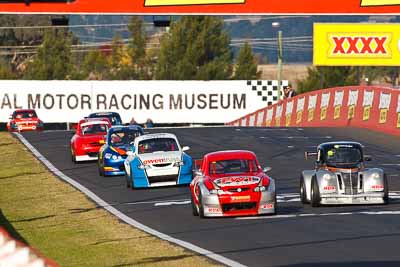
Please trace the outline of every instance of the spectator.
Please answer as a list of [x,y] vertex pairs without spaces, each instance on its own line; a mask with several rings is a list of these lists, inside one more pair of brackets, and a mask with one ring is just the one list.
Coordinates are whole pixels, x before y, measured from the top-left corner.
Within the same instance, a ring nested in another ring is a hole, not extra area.
[[148,118],[145,123],[145,125],[144,123],[145,128],[153,128],[154,126],[154,125],[153,121],[149,118]]
[[293,97],[297,95],[296,91],[289,85],[287,86],[285,86],[284,89],[284,98],[289,98]]
[[132,125],[139,125],[139,123],[137,123],[135,119],[133,118],[135,117],[132,117],[129,124]]

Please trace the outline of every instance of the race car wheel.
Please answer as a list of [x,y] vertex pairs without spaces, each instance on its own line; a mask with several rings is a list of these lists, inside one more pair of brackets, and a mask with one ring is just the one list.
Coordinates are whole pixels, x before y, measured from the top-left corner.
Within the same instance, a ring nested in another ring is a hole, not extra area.
[[311,205],[312,207],[316,207],[320,206],[320,195],[318,183],[316,178],[315,175],[312,179],[311,186]]
[[384,174],[384,198],[383,196],[384,205],[390,204],[389,203],[389,190],[388,185],[387,176],[388,175]]
[[131,167],[130,172],[130,176],[129,178],[131,179],[128,179],[129,187],[132,189],[130,190],[134,190],[135,189],[134,184],[134,179],[132,169]]
[[199,214],[196,204],[195,205],[194,200],[192,196],[191,195],[191,200],[192,212],[193,216],[199,216]]
[[304,180],[304,178],[302,175],[300,178],[300,196],[301,202],[302,204],[306,204],[308,203],[307,199],[306,188]]
[[71,159],[73,163],[74,163],[78,162],[76,161],[76,157],[73,151],[71,151]]
[[204,208],[202,202],[202,195],[200,190],[199,192],[199,196],[198,213],[200,218],[205,218],[204,212]]
[[104,170],[101,165],[99,160],[98,167],[99,175],[102,176],[104,176]]
[[127,173],[128,172],[125,173],[126,187],[129,188],[131,187],[131,185],[129,181],[129,177]]

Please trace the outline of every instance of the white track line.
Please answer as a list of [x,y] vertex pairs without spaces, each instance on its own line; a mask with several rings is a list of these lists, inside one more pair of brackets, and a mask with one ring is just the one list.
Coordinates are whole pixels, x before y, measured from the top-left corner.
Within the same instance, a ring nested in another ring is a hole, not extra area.
[[126,223],[141,230],[159,238],[175,244],[185,248],[223,264],[228,266],[239,267],[245,267],[245,265],[227,258],[221,255],[212,252],[185,241],[178,239],[172,237],[149,227],[129,217],[110,205],[102,199],[85,187],[63,173],[59,170],[37,150],[19,133],[14,133],[17,138],[33,153],[35,157],[39,160],[52,172],[61,179],[70,184],[83,193],[97,204]]

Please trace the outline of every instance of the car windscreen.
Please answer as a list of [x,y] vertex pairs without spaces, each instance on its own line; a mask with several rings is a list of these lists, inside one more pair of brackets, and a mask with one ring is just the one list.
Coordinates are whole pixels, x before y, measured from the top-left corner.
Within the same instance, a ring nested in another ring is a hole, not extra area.
[[258,171],[257,165],[255,161],[256,160],[240,159],[229,159],[231,160],[226,160],[214,161],[210,162],[209,167],[209,173],[212,174],[230,174],[247,173],[254,172]]
[[108,127],[106,123],[102,124],[83,124],[81,125],[81,129],[82,135],[94,135],[103,134],[105,135],[107,133]]
[[122,129],[120,130],[114,130],[110,135],[109,139],[109,143],[113,146],[124,146],[128,147],[133,141],[134,143],[135,138],[141,135],[141,131],[137,130],[127,129]]
[[89,118],[108,118],[110,121],[112,125],[122,125],[122,121],[119,115],[118,114],[108,113],[94,113],[89,115]]
[[350,145],[336,145],[326,150],[326,154],[325,156],[327,165],[332,167],[347,168],[352,168],[357,167],[360,162],[362,162],[362,152],[359,147],[357,147]]
[[141,154],[158,152],[162,152],[179,151],[179,148],[177,143],[175,139],[173,138],[153,138],[155,139],[150,139],[144,140],[139,142],[138,147],[138,153]]
[[18,119],[22,119],[37,118],[37,115],[35,111],[33,109],[32,111],[28,110],[26,111],[22,111],[14,112],[13,116],[14,120],[15,118]]

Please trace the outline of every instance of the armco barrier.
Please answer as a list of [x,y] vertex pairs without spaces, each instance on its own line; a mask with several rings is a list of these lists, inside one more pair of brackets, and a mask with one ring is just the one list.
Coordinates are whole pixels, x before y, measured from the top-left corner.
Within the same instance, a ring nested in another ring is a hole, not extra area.
[[58,265],[54,262],[50,260],[44,258],[40,256],[38,252],[33,249],[10,237],[8,233],[4,229],[0,228],[0,266],[15,267],[57,267]]
[[348,87],[339,87],[320,90],[302,94],[292,98],[283,100],[277,103],[242,117],[227,124],[235,126],[286,127],[352,127],[365,128],[379,131],[394,135],[400,135],[400,90],[385,87],[365,86],[350,86]]

